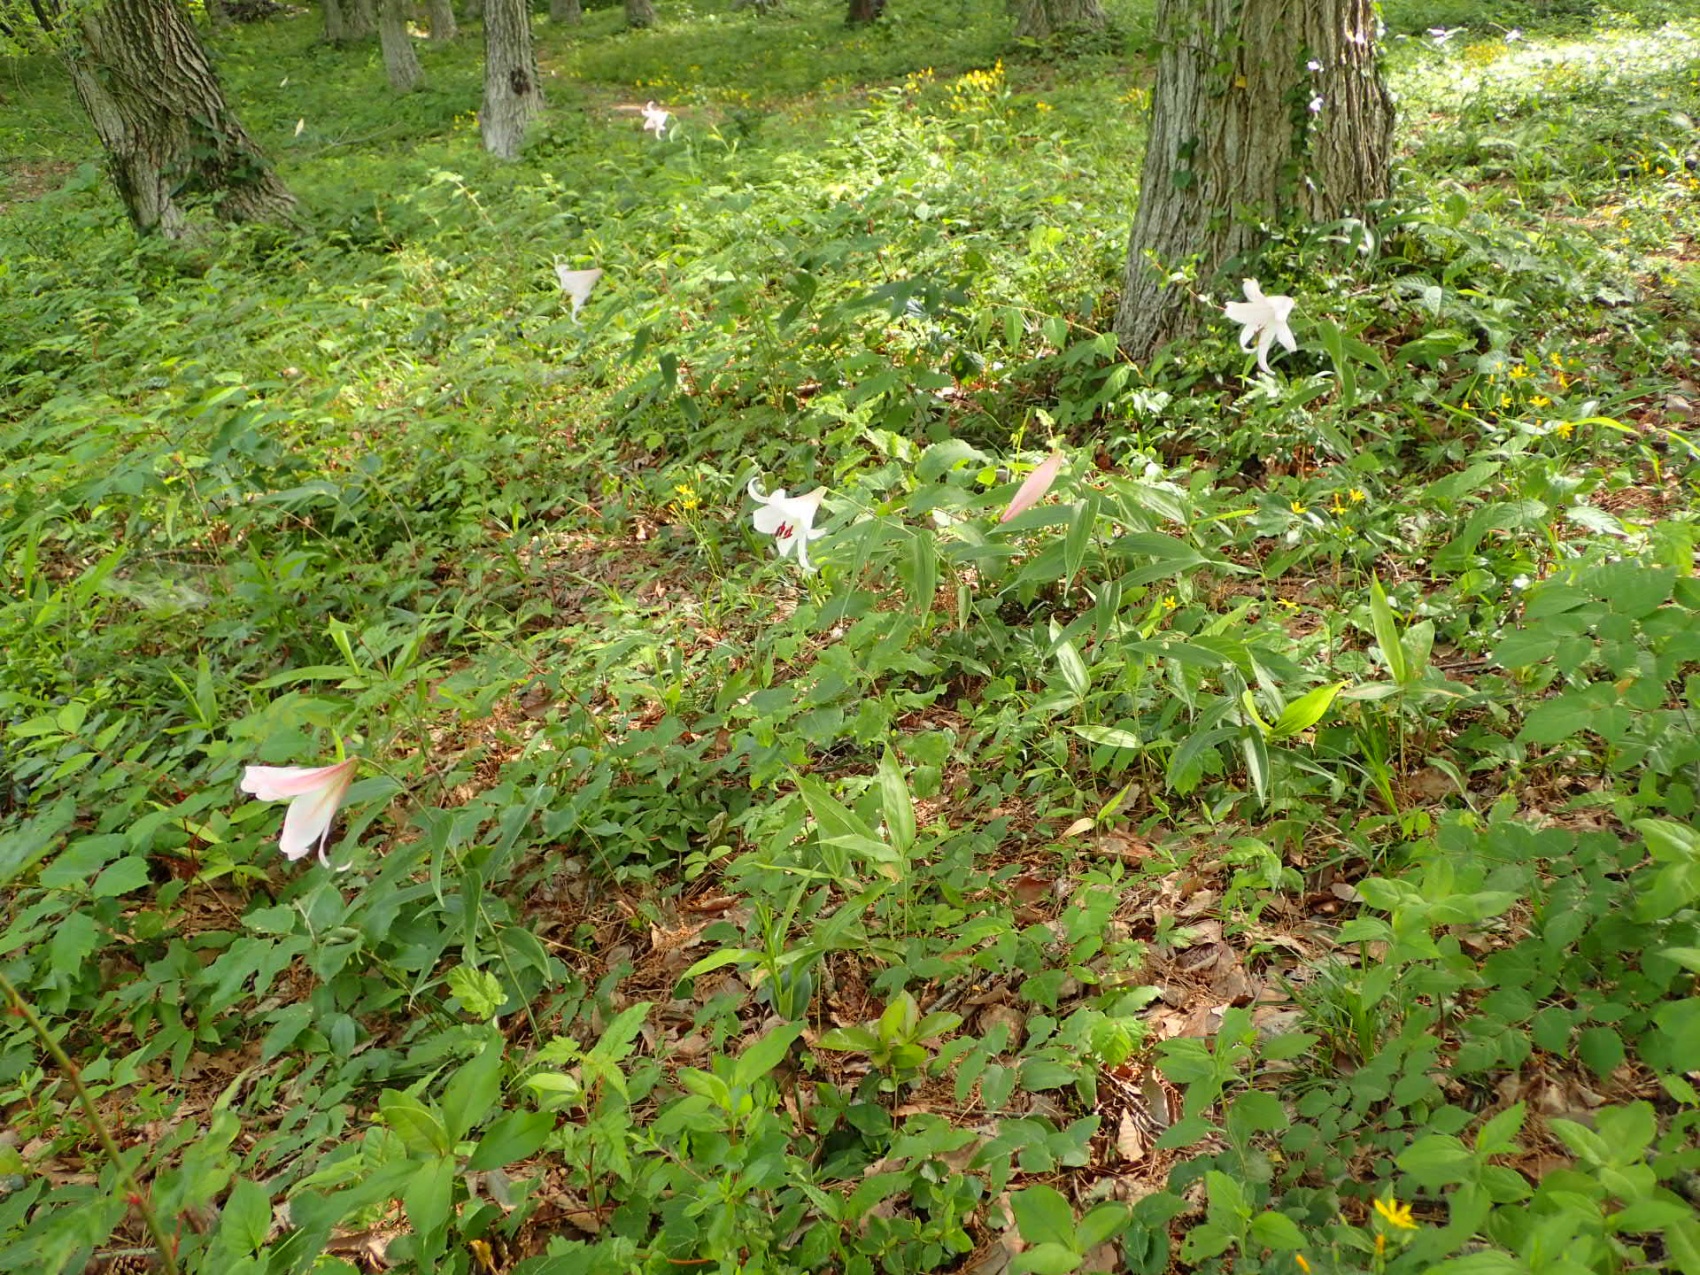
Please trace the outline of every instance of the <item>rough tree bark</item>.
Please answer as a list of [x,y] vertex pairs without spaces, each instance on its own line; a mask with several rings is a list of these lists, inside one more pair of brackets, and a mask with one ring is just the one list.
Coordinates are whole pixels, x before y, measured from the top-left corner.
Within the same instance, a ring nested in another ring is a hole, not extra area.
[[433,43],[440,43],[454,40],[458,33],[458,29],[451,0],[427,0],[427,9],[430,38]]
[[479,115],[481,136],[486,150],[501,158],[512,159],[517,157],[528,122],[542,110],[543,102],[531,37],[528,0],[486,0],[484,11],[485,48],[485,91]]
[[368,39],[378,31],[377,0],[343,0],[344,8],[344,20],[348,35],[352,39]]
[[350,37],[347,19],[344,8],[345,0],[323,0],[323,10],[325,30],[325,41],[333,45],[341,45],[347,42]]
[[407,0],[381,0],[380,17],[380,37],[382,54],[390,87],[397,93],[406,94],[420,87],[423,81],[423,73],[408,30]]
[[1189,282],[1207,285],[1263,241],[1266,227],[1297,215],[1317,224],[1365,210],[1390,192],[1393,103],[1379,72],[1374,44],[1375,20],[1371,0],[1160,0],[1157,25],[1160,48],[1149,135],[1116,330],[1129,357],[1145,360],[1161,345],[1189,334],[1198,318]]
[[852,26],[867,24],[877,20],[883,13],[887,0],[849,0],[846,19],[846,24]]
[[656,16],[652,0],[625,0],[625,9],[628,26],[635,28],[648,28],[655,26]]
[[1011,8],[1016,19],[1015,36],[1025,38],[1046,39],[1063,30],[1104,29],[1108,20],[1098,0],[1011,0]]
[[186,192],[210,195],[217,215],[227,221],[290,220],[298,212],[295,201],[229,107],[186,10],[175,0],[111,0],[81,11],[78,40],[66,53],[74,87],[100,137],[118,193],[136,229],[180,238],[188,230],[178,195]]
[[581,0],[551,0],[549,14],[552,22],[568,25],[579,25],[582,21],[582,9]]

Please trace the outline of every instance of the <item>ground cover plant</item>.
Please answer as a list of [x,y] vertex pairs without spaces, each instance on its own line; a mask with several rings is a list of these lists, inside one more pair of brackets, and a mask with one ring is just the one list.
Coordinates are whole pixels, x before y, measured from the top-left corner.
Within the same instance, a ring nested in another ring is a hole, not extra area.
[[[0,722],[0,1270],[218,1272],[1032,1271],[1700,1271],[1700,742],[1700,587],[1694,574],[1700,296],[1700,24],[1680,6],[1388,4],[1386,56],[1400,111],[1398,192],[1380,220],[1274,231],[1254,270],[1264,295],[1290,298],[1294,351],[1241,349],[1240,288],[1201,296],[1201,335],[1142,365],[1118,357],[1113,318],[1149,97],[1146,8],[1111,6],[1111,32],[1035,45],[983,0],[897,0],[877,24],[845,31],[840,6],[793,0],[775,12],[664,3],[653,31],[592,7],[581,27],[536,23],[549,108],[514,165],[478,149],[476,41],[419,46],[427,87],[390,98],[375,45],[324,46],[316,14],[290,13],[209,33],[225,88],[307,212],[306,226],[219,229],[173,244],[132,233],[54,63],[14,57],[0,86],[0,558]],[[252,767],[336,767],[304,779]]]

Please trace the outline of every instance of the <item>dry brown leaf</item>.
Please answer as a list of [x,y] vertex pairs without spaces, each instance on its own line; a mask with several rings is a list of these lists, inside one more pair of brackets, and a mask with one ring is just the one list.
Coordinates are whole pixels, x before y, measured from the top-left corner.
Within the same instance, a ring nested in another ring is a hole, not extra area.
[[1115,1142],[1116,1149],[1124,1163],[1133,1164],[1143,1159],[1146,1152],[1146,1141],[1129,1112],[1124,1111],[1121,1115]]

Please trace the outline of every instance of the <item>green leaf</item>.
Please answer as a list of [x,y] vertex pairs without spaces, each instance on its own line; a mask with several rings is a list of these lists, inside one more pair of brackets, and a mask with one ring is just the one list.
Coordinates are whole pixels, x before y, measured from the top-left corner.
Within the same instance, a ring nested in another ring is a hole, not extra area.
[[1396,1162],[1399,1168],[1409,1174],[1425,1187],[1434,1187],[1465,1181],[1474,1162],[1474,1155],[1453,1135],[1428,1135],[1420,1139],[1399,1156]]
[[464,1138],[500,1100],[502,1095],[502,1049],[499,1037],[486,1040],[481,1052],[457,1069],[446,1086],[441,1101],[441,1107],[450,1142],[455,1143]]
[[1270,729],[1270,734],[1277,739],[1289,738],[1310,729],[1322,718],[1336,697],[1348,683],[1337,682],[1315,688],[1287,706]]
[[889,745],[885,750],[878,769],[878,781],[880,786],[885,824],[891,843],[900,854],[907,855],[915,842],[917,834],[913,800],[904,774]]
[[832,1029],[820,1034],[815,1041],[815,1048],[846,1052],[871,1052],[880,1047],[880,1038],[873,1030],[860,1024]]
[[1074,1214],[1067,1200],[1055,1188],[1041,1184],[1012,1193],[1008,1198],[1021,1238],[1031,1245],[1051,1243],[1060,1245],[1072,1252],[1076,1243]]
[[1091,543],[1098,512],[1098,502],[1095,495],[1089,495],[1074,505],[1064,543],[1064,560],[1065,576],[1063,584],[1065,591],[1078,574]]
[[1056,648],[1057,661],[1065,683],[1074,696],[1078,699],[1084,698],[1090,688],[1090,675],[1087,667],[1072,642],[1065,640],[1057,643]]
[[1518,1149],[1515,1138],[1522,1128],[1526,1113],[1526,1104],[1520,1101],[1491,1117],[1476,1134],[1475,1148],[1478,1155],[1489,1156],[1508,1154]]
[[1069,728],[1074,733],[1089,742],[1097,745],[1136,750],[1143,748],[1143,741],[1135,733],[1122,729],[1098,725],[1076,725]]
[[1286,1215],[1267,1210],[1253,1218],[1250,1228],[1250,1235],[1253,1243],[1261,1247],[1282,1251],[1293,1251],[1303,1248],[1307,1242],[1294,1221]]
[[410,1151],[421,1154],[448,1155],[453,1147],[442,1121],[435,1112],[418,1098],[399,1090],[383,1090],[379,1096],[379,1114],[384,1123],[397,1133]]
[[774,1070],[789,1053],[794,1042],[803,1033],[804,1023],[788,1023],[775,1028],[746,1048],[738,1057],[734,1066],[735,1083],[748,1087]]
[[1682,1275],[1700,1275],[1700,1221],[1691,1218],[1669,1224],[1665,1229],[1664,1238],[1668,1258]]
[[1488,1249],[1480,1251],[1446,1261],[1430,1268],[1429,1275],[1529,1275],[1529,1268],[1512,1256],[1501,1251]]
[[91,895],[96,898],[116,897],[147,886],[150,882],[150,872],[147,860],[143,856],[133,855],[121,859],[107,867],[96,879],[91,888]]
[[1580,1032],[1577,1043],[1577,1054],[1601,1079],[1609,1075],[1626,1059],[1626,1049],[1623,1041],[1615,1029],[1608,1026],[1595,1026]]
[[1067,1246],[1055,1243],[1044,1243],[1034,1246],[1015,1257],[1009,1268],[1013,1275],[1021,1275],[1029,1272],[1033,1275],[1067,1275],[1078,1268],[1085,1258]]
[[1130,1217],[1130,1212],[1126,1205],[1114,1201],[1093,1207],[1080,1221],[1077,1229],[1076,1242],[1083,1253],[1108,1240],[1126,1225]]
[[1411,680],[1411,671],[1405,661],[1405,652],[1400,637],[1398,625],[1378,578],[1371,575],[1371,605],[1372,627],[1384,662],[1393,681],[1402,687]]
[[474,1017],[488,1019],[495,1016],[507,999],[499,978],[490,972],[462,964],[449,969],[446,979],[451,994],[459,1001],[466,1012]]
[[270,1195],[264,1187],[252,1179],[237,1177],[219,1214],[218,1238],[230,1251],[247,1255],[258,1253],[267,1243],[273,1219]]
[[89,956],[100,946],[102,936],[93,918],[81,911],[74,911],[67,915],[55,929],[49,948],[49,965],[54,974],[67,978],[81,970]]
[[465,1166],[469,1172],[479,1172],[502,1167],[527,1158],[542,1148],[554,1130],[555,1120],[551,1114],[543,1112],[510,1111],[493,1121],[483,1135]]
[[454,1184],[458,1175],[453,1157],[443,1156],[424,1163],[410,1180],[402,1195],[404,1209],[417,1238],[419,1258],[424,1269],[434,1269],[436,1256],[443,1248],[443,1239],[452,1216]]

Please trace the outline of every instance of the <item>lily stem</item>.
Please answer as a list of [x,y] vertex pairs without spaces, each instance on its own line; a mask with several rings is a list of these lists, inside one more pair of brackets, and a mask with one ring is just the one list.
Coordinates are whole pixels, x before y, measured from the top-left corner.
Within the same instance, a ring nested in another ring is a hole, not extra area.
[[180,1275],[172,1243],[140,1184],[128,1167],[108,1127],[99,1114],[78,1069],[25,998],[4,973],[0,973],[0,989],[42,1042],[46,1050],[70,1082],[101,1145],[144,1223],[157,1248],[165,1275]]

